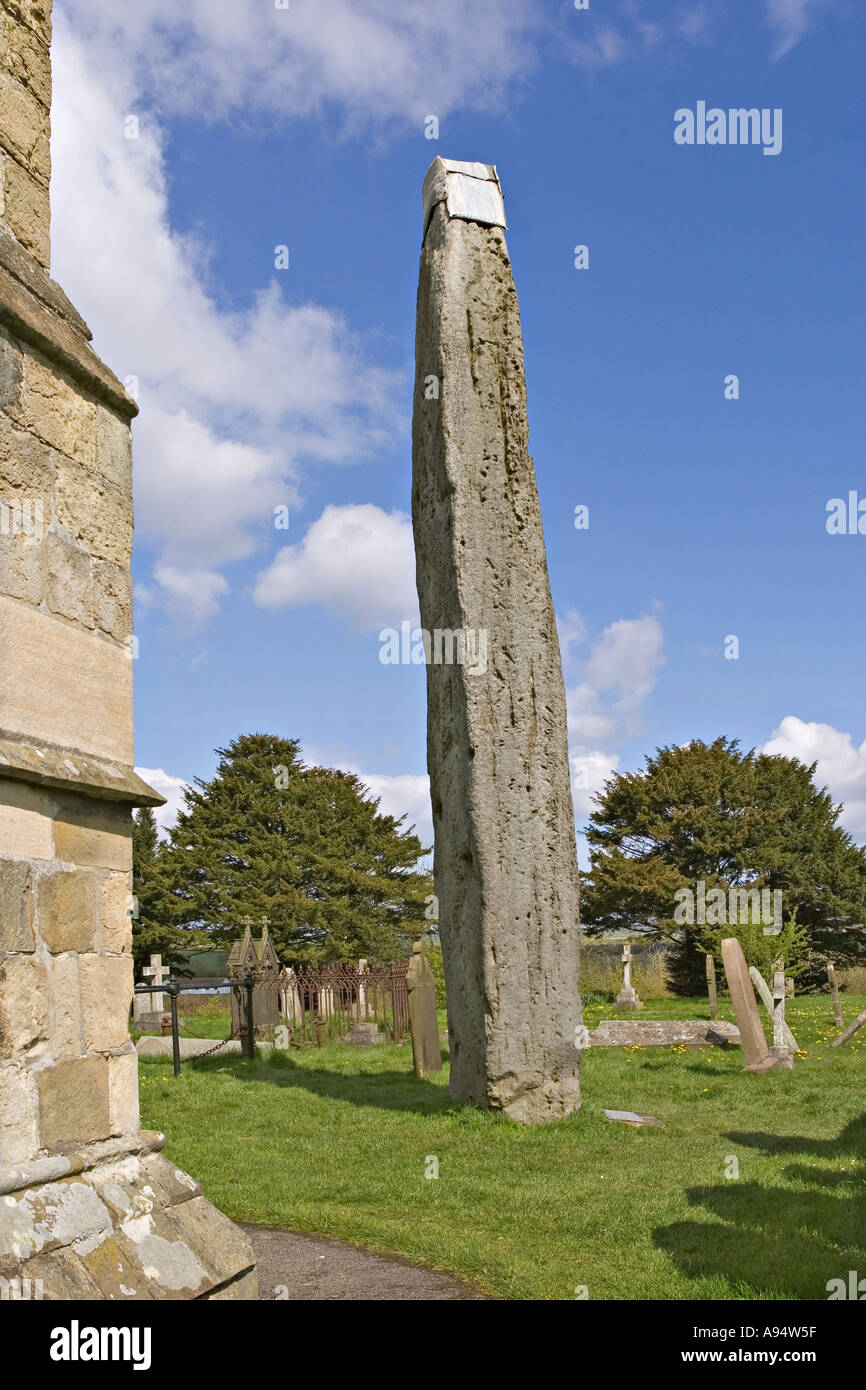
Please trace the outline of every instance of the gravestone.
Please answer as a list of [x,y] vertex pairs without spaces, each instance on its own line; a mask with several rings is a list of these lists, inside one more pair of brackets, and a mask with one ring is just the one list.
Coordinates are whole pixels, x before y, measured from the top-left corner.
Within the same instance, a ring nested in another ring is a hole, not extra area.
[[842,1010],[837,979],[834,965],[828,961],[827,964],[827,973],[831,994],[834,1019],[837,1027],[842,1028],[844,1025],[844,1018]]
[[784,971],[776,970],[774,974],[774,980],[772,996],[773,1010],[773,1044],[770,1050],[781,1069],[794,1069],[793,1053],[798,1049],[785,1020],[786,982]]
[[837,1047],[846,1043],[860,1028],[866,1021],[866,1011],[864,1011],[852,1021],[841,1035],[832,1041],[832,1046]]
[[706,970],[708,990],[710,1018],[714,1020],[718,1018],[718,1001],[715,962],[712,954],[706,954]]
[[495,167],[436,158],[424,179],[423,241],[418,285],[413,433],[413,523],[420,611],[427,650],[427,741],[435,847],[435,880],[448,1000],[452,1094],[530,1124],[571,1114],[580,1102],[580,1054],[573,1041],[582,1019],[579,989],[578,873],[567,742],[565,694],[535,475],[529,451],[522,337],[518,304],[506,242],[504,205]]
[[739,941],[735,937],[722,940],[722,957],[730,996],[737,1020],[741,1042],[746,1060],[746,1070],[770,1070],[776,1059],[771,1057],[761,1025],[760,1016],[744,955]]
[[604,1110],[605,1117],[610,1121],[624,1123],[634,1128],[651,1127],[665,1127],[655,1116],[639,1112],[612,1110]]
[[690,1048],[723,1047],[741,1042],[739,1032],[735,1025],[725,1021],[687,1020],[604,1020],[593,1030],[588,1033],[588,1045],[592,1047],[633,1047],[680,1046]]
[[632,950],[630,942],[624,942],[621,958],[623,963],[624,973],[623,985],[615,1001],[617,1007],[622,1008],[642,1009],[643,1005],[638,996],[632,982]]
[[[749,967],[749,973],[750,977],[771,1019],[775,1020],[776,1006],[773,993],[756,967]],[[790,1051],[794,1052],[798,1051],[798,1045],[794,1036],[782,1015],[782,1036],[784,1044]]]
[[0,104],[0,503],[25,502],[35,523],[24,532],[0,535],[0,1278],[40,1280],[45,1300],[255,1299],[254,1253],[246,1237],[209,1203],[196,1183],[160,1153],[165,1136],[140,1128],[137,1054],[128,1029],[133,986],[131,866],[132,808],[161,805],[163,800],[134,773],[132,689],[132,469],[130,423],[137,406],[93,351],[87,326],[49,273],[50,0],[3,0]]
[[[280,1023],[280,1004],[283,985],[278,961],[269,935],[267,918],[263,919],[262,934],[258,940],[252,937],[251,918],[243,918],[244,934],[233,945],[228,957],[226,968],[228,979],[234,983],[242,982],[250,972],[254,977],[253,998],[253,1022],[256,1036],[272,1038],[274,1030]],[[243,1030],[246,1005],[246,990],[233,989],[231,998],[232,1026],[231,1037],[238,1038]]]
[[406,976],[409,1018],[412,1042],[413,1064],[416,1075],[423,1076],[431,1072],[442,1070],[441,1052],[436,1005],[435,977],[423,951],[421,941],[416,941]]

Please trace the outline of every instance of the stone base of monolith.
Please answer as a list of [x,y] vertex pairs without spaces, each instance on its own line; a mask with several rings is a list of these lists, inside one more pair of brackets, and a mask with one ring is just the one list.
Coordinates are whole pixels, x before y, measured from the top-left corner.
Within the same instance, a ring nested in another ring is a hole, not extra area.
[[132,1138],[112,1140],[0,1170],[0,1279],[5,1287],[39,1299],[138,1301],[176,1299],[224,1300],[257,1298],[255,1259],[250,1241],[202,1195],[200,1186],[158,1152],[165,1140],[159,1133],[143,1132]]
[[565,693],[534,468],[529,452],[522,340],[518,304],[505,237],[504,207],[495,168],[436,159],[424,185],[425,228],[418,289],[413,440],[413,521],[421,621],[427,635],[428,757],[435,842],[435,882],[447,991],[452,1095],[531,1124],[569,1115],[580,1104],[578,1029],[582,1021],[579,990],[578,874],[567,746]]

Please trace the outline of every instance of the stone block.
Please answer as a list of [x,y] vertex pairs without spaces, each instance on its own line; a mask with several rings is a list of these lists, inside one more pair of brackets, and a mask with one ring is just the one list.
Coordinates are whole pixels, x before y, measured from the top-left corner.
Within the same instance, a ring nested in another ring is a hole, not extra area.
[[74,540],[83,545],[95,559],[105,560],[128,568],[132,543],[132,508],[130,498],[118,488],[111,486],[99,473],[59,458],[54,495],[55,515],[58,522]]
[[49,47],[33,29],[14,21],[10,15],[0,12],[0,65],[14,78],[23,84],[44,107],[50,107],[51,93],[51,72]]
[[125,1135],[137,1132],[140,1128],[139,1086],[138,1079],[138,1055],[132,1047],[130,1052],[109,1058],[110,1116],[112,1135]]
[[[32,537],[22,532],[12,537],[0,533],[0,593],[36,606],[42,601],[44,587],[43,570],[43,546]],[[0,499],[8,503],[9,493]]]
[[21,954],[6,957],[0,961],[0,1058],[18,1057],[47,1042],[48,1026],[46,967],[32,954]]
[[204,1196],[199,1196],[165,1210],[154,1217],[154,1228],[170,1245],[177,1241],[180,1246],[194,1252],[204,1267],[204,1283],[212,1285],[224,1284],[255,1265],[255,1257],[251,1244],[232,1222],[213,1207]]
[[133,763],[132,714],[132,664],[125,649],[106,638],[95,639],[91,633],[19,601],[0,595],[0,648],[5,656],[0,668],[0,727],[9,732],[71,748],[128,765]]
[[80,958],[82,1018],[85,1043],[88,1051],[107,1051],[119,1048],[129,1041],[128,1018],[133,992],[133,957],[86,955]]
[[111,483],[125,493],[130,493],[132,486],[132,447],[131,432],[128,420],[119,416],[107,406],[99,405],[97,417],[97,469]]
[[0,1066],[0,1164],[10,1164],[24,1161],[34,1156],[39,1150],[39,1113],[37,1088],[34,1074],[29,1067],[8,1064]]
[[80,1255],[80,1259],[88,1274],[98,1289],[97,1297],[104,1300],[121,1301],[148,1301],[157,1297],[148,1280],[142,1277],[143,1272],[140,1263],[129,1257],[128,1247],[112,1236],[93,1249]]
[[109,1081],[107,1058],[93,1056],[61,1063],[38,1073],[41,1145],[51,1150],[62,1146],[107,1138],[110,1134]]
[[40,878],[37,888],[38,917],[37,924],[40,938],[52,953],[75,952],[91,952],[95,949],[99,910],[97,896],[99,882],[96,875],[83,870],[73,870],[45,874]]
[[95,559],[92,566],[92,604],[90,624],[100,629],[119,642],[124,642],[132,635],[132,577],[127,567]]
[[44,549],[45,577],[45,597],[49,608],[52,612],[80,623],[87,627],[92,627],[92,589],[90,557],[87,551],[69,542],[57,534],[50,534],[45,538]]
[[132,919],[130,913],[132,902],[130,873],[112,873],[105,878],[101,886],[100,921],[101,934],[100,947],[105,953],[124,954],[131,952],[132,930]]
[[78,462],[90,466],[95,465],[97,452],[97,407],[95,402],[82,395],[78,387],[61,374],[39,354],[27,352],[25,359],[24,406],[20,423],[61,453]]
[[0,954],[7,952],[33,952],[35,943],[33,929],[32,871],[29,863],[13,860],[0,860]]
[[25,1268],[27,1277],[41,1280],[44,1300],[77,1302],[101,1300],[102,1294],[99,1287],[90,1276],[81,1257],[69,1247],[61,1247],[47,1254],[37,1256],[30,1260]]
[[51,0],[0,0],[0,6],[5,13],[14,19],[15,24],[25,24],[46,48],[50,47],[52,34],[51,11]]
[[0,67],[0,144],[41,181],[47,185],[50,175],[49,112],[28,87],[6,67]]
[[131,868],[132,840],[132,821],[131,808],[126,804],[101,801],[89,797],[58,793],[59,806],[54,825],[54,845],[57,858],[80,866],[90,866],[128,873]]
[[9,228],[20,243],[47,269],[50,262],[50,207],[48,187],[37,180],[11,156],[5,154],[2,159],[2,214]]
[[209,1296],[208,1301],[255,1301],[259,1299],[257,1270],[250,1270],[227,1286],[218,1290]]
[[[6,858],[49,860],[54,858],[52,823],[56,803],[47,792],[24,783],[0,777],[0,846]],[[0,687],[3,679],[0,667]]]
[[49,995],[49,1035],[52,1055],[55,1061],[69,1060],[80,1057],[86,1049],[83,1045],[81,989],[79,969],[79,957],[74,953],[53,957],[48,967]]
[[51,515],[51,493],[56,473],[56,452],[36,437],[17,427],[6,417],[0,414],[0,494],[5,495],[8,488],[28,498],[41,500],[46,526]]
[[7,334],[0,332],[0,409],[6,410],[16,405],[19,398],[22,381],[22,355],[20,350]]

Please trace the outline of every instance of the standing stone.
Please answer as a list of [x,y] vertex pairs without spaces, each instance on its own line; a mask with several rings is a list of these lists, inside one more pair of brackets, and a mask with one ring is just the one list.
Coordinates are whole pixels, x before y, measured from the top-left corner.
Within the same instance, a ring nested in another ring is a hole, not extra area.
[[761,1024],[758,1008],[742,948],[736,937],[722,940],[722,956],[729,992],[736,1017],[742,1045],[746,1060],[746,1070],[769,1070],[776,1060],[771,1058]]
[[442,1065],[436,1005],[435,978],[419,941],[414,943],[412,956],[406,976],[409,1018],[412,1042],[414,1069],[417,1076],[422,1077],[430,1072],[442,1070]]
[[773,1044],[770,1052],[777,1060],[779,1067],[783,1069],[792,1069],[794,1065],[792,1051],[796,1051],[796,1043],[793,1049],[789,1046],[788,1039],[793,1037],[788,1028],[785,1019],[786,984],[784,972],[778,969],[774,974],[774,981],[772,997],[773,1007]]
[[575,1030],[580,1023],[577,861],[567,747],[565,694],[534,469],[529,453],[522,339],[518,305],[506,243],[504,206],[495,168],[435,159],[424,182],[424,233],[418,290],[413,438],[413,519],[420,612],[427,646],[428,754],[435,842],[435,875],[448,999],[452,1094],[532,1124],[567,1115],[581,1102]]
[[632,983],[632,950],[630,942],[626,942],[623,946],[621,959],[623,963],[624,973],[623,986],[615,1001],[617,1007],[623,1008],[642,1009],[644,1004],[640,1000]]
[[255,1298],[254,1251],[245,1237],[206,1200],[197,1184],[160,1154],[165,1137],[140,1127],[137,1058],[127,1027],[133,988],[131,866],[132,808],[163,802],[133,771],[130,421],[137,407],[91,348],[88,327],[49,275],[50,0],[2,0],[0,15],[0,646],[0,1280],[41,1281],[44,1299],[118,1300]]
[[711,954],[706,954],[706,969],[709,1003],[709,1010],[711,1019],[718,1020],[718,1003],[716,973],[714,958]]
[[834,1017],[837,1027],[842,1028],[844,1025],[844,1021],[837,979],[834,965],[828,961],[827,964],[827,973],[832,999],[832,1005]]

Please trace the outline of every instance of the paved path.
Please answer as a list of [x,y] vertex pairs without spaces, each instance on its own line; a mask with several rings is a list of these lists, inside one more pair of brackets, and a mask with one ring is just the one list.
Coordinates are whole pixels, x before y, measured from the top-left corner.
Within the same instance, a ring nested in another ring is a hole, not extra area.
[[342,1241],[290,1231],[263,1228],[239,1223],[252,1240],[257,1256],[261,1300],[287,1299],[293,1301],[328,1300],[333,1301],[486,1300],[488,1296],[469,1287],[453,1276],[367,1251]]

